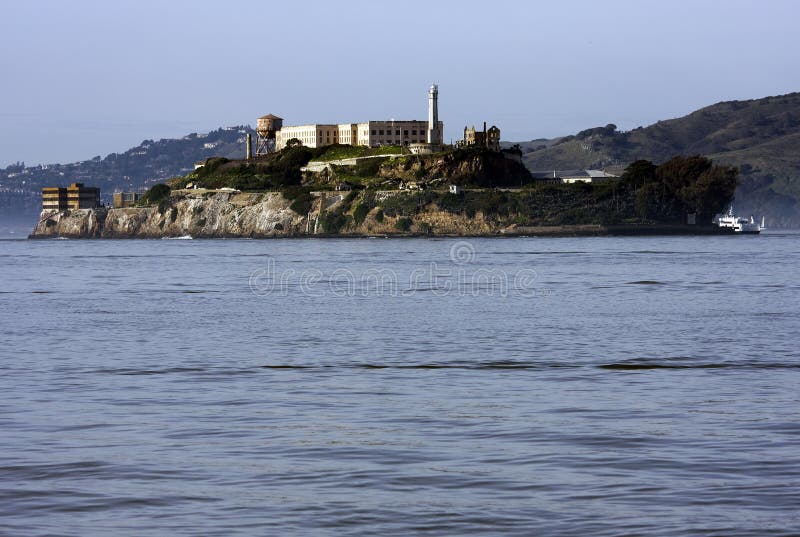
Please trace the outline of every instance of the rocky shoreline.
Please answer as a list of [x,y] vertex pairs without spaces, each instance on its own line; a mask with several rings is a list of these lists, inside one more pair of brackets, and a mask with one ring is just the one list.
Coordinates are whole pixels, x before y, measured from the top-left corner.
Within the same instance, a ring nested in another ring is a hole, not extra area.
[[724,234],[729,232],[714,226],[664,225],[652,224],[606,225],[569,225],[535,226],[519,225],[502,218],[488,218],[479,213],[470,217],[432,208],[406,219],[409,225],[404,229],[397,225],[403,218],[379,215],[377,207],[366,215],[361,223],[333,233],[320,224],[326,214],[345,204],[348,193],[338,192],[315,193],[314,208],[305,215],[298,214],[290,208],[291,202],[280,193],[206,192],[184,192],[172,197],[168,203],[159,207],[105,208],[42,213],[29,239],[63,238],[86,239],[104,238],[109,239],[156,239],[189,236],[195,238],[350,237],[390,236],[487,237],[539,236],[544,237],[650,235],[699,235]]

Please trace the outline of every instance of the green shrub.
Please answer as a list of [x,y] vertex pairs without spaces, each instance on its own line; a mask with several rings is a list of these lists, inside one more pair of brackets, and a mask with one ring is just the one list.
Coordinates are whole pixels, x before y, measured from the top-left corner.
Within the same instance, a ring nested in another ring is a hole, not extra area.
[[383,210],[379,209],[376,213],[375,215],[375,219],[378,223],[382,223],[384,220],[384,214]]
[[303,216],[307,215],[313,204],[314,199],[310,192],[309,188],[297,186],[291,186],[282,190],[282,194],[285,199],[292,201],[290,209],[296,213]]
[[210,158],[205,161],[203,166],[195,172],[198,177],[205,177],[210,175],[214,172],[221,166],[231,161],[227,158],[221,157],[213,157],[215,158]]
[[140,200],[140,204],[148,206],[158,205],[161,213],[162,212],[161,207],[162,202],[168,202],[171,191],[170,187],[160,182],[149,189]]
[[356,225],[360,225],[365,219],[371,208],[365,203],[359,203],[356,207],[353,213],[353,220]]
[[284,171],[294,168],[298,169],[308,163],[314,154],[314,150],[300,146],[285,149],[280,152],[276,167],[281,170]]
[[328,233],[337,233],[347,224],[347,217],[339,212],[335,211],[321,214],[319,218],[319,222],[323,232]]
[[460,212],[464,207],[464,200],[462,196],[450,193],[446,193],[437,200],[437,204],[442,210],[454,213]]
[[395,228],[400,231],[406,232],[409,231],[413,223],[411,219],[406,217],[401,217],[403,218],[399,218],[395,224]]
[[344,197],[343,202],[344,211],[346,211],[350,207],[357,197],[358,196],[358,192],[354,190],[352,190]]
[[360,160],[357,163],[354,168],[354,175],[361,177],[372,177],[377,176],[381,166],[389,157],[377,157],[375,158],[371,158]]
[[289,149],[297,147],[302,147],[302,141],[297,138],[290,138],[286,143],[285,149]]
[[403,193],[389,197],[382,203],[385,214],[389,216],[404,216],[416,214],[418,212],[420,200],[418,194],[407,194]]
[[304,216],[308,214],[311,210],[313,202],[313,196],[309,193],[295,199],[290,205],[290,209],[299,215]]
[[312,157],[320,149],[314,149],[299,146],[286,148],[279,152],[262,159],[247,161],[232,161],[222,158],[208,159],[203,167],[194,172],[196,178],[195,182],[201,187],[210,188],[230,187],[245,191],[275,190],[294,185],[300,185],[302,178],[301,167],[307,164]]
[[285,199],[290,201],[295,199],[310,191],[308,188],[300,186],[288,186],[281,191],[282,195]]
[[512,206],[516,205],[515,203],[506,192],[497,190],[485,192],[471,192],[466,194],[464,198],[464,203],[467,214],[471,217],[479,212],[483,213],[487,217],[495,215],[506,216],[512,211]]

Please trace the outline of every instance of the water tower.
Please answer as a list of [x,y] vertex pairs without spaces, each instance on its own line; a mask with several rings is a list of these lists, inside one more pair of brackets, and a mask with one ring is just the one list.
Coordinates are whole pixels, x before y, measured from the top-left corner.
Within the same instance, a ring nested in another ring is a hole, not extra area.
[[276,144],[276,132],[282,128],[282,118],[269,114],[259,118],[258,117],[256,129],[257,137],[255,155],[260,156],[275,152]]

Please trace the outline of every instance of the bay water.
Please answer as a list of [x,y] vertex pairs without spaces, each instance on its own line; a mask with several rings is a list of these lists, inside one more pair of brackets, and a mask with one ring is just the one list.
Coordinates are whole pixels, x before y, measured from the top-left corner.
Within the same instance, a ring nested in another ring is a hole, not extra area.
[[755,236],[610,238],[167,240],[1,240],[0,256],[0,535],[66,536],[433,535],[797,535],[800,530],[800,234],[773,232]]

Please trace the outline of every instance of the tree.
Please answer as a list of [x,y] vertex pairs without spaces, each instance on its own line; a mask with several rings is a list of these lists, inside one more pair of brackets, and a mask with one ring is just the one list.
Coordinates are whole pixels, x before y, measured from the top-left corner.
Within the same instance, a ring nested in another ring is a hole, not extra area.
[[661,185],[661,211],[665,216],[680,217],[686,213],[697,213],[701,219],[710,219],[715,213],[720,211],[732,200],[738,181],[738,170],[728,166],[715,166],[709,158],[699,156],[675,157],[657,167],[655,175],[656,181]]
[[637,214],[642,221],[648,220],[650,216],[655,214],[658,209],[657,203],[659,187],[654,182],[650,182],[637,189],[634,200],[635,209]]
[[738,169],[727,166],[713,166],[699,177],[690,191],[695,209],[699,216],[706,221],[710,220],[716,214],[724,211],[732,200],[738,183]]
[[657,166],[651,162],[646,160],[637,160],[629,165],[622,174],[621,179],[626,184],[638,188],[649,182],[652,183],[655,179],[655,173]]
[[285,148],[292,148],[300,146],[304,146],[303,145],[302,141],[296,138],[292,138],[287,141]]
[[621,178],[622,187],[632,193],[635,212],[643,220],[682,221],[686,213],[697,213],[700,220],[710,221],[714,214],[722,211],[731,201],[738,182],[738,170],[732,167],[715,165],[708,158],[700,156],[681,157],[677,156],[657,166],[647,160],[638,160],[627,167]]
[[680,201],[686,201],[686,195],[683,190],[693,185],[703,173],[712,168],[712,161],[702,156],[697,155],[689,157],[677,156],[661,164],[656,171],[656,179],[667,187],[667,191],[671,193]]
[[170,187],[167,184],[159,183],[152,186],[145,194],[142,199],[143,204],[153,205],[158,204],[164,200],[169,198],[171,191]]

